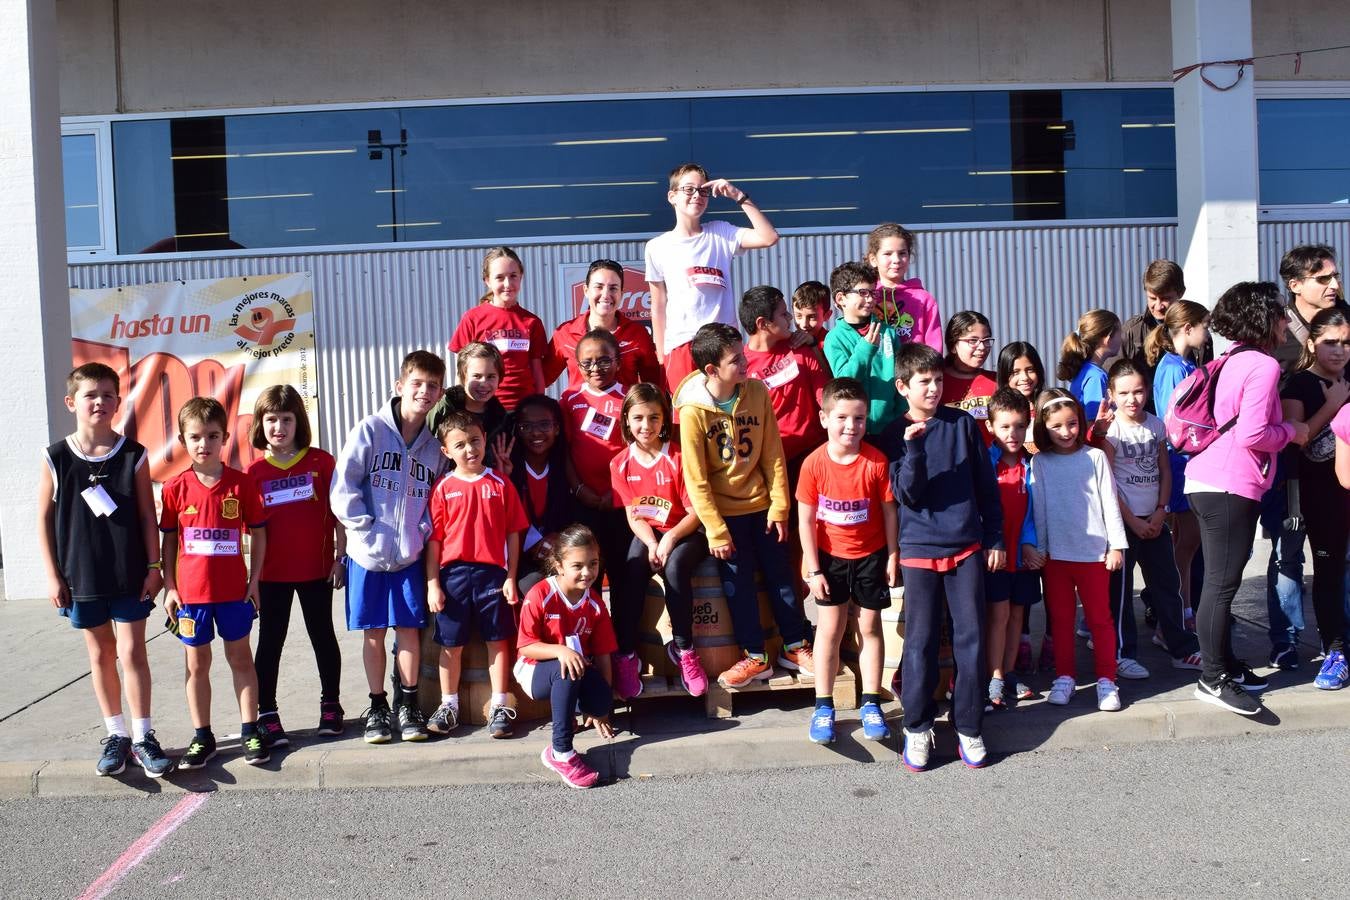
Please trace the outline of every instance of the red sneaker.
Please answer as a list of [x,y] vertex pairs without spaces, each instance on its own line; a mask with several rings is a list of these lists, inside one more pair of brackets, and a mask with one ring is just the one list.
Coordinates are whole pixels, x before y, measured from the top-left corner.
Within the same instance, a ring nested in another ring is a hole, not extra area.
[[739,688],[744,687],[756,680],[768,680],[772,674],[772,668],[768,663],[748,656],[744,656],[736,664],[719,675],[718,681],[724,688]]
[[681,651],[672,642],[667,645],[668,655],[672,662],[678,667],[683,686],[690,695],[696,697],[702,696],[706,693],[708,686],[708,680],[697,654],[693,649]]
[[541,760],[546,767],[557,773],[564,783],[574,789],[586,789],[594,786],[598,780],[598,773],[587,765],[579,754],[575,754],[570,760],[557,760],[549,746],[545,746],[541,753]]

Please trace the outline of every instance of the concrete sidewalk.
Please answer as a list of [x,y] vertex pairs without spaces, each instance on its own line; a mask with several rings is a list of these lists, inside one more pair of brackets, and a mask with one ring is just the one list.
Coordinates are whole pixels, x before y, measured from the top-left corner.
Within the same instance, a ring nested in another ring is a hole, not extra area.
[[[517,722],[517,737],[493,742],[481,727],[463,726],[453,735],[422,744],[370,746],[361,742],[358,719],[367,702],[358,636],[343,630],[341,595],[333,611],[344,656],[343,699],[349,728],[341,738],[316,738],[318,682],[301,618],[295,613],[280,676],[279,705],[293,743],[260,768],[244,764],[237,748],[237,718],[227,666],[217,653],[213,720],[223,751],[206,769],[153,781],[131,765],[121,777],[101,778],[93,774],[103,730],[81,639],[45,601],[11,602],[0,605],[0,798],[244,789],[333,788],[514,782],[556,779],[538,761],[549,734],[547,721]],[[1025,679],[1038,694],[1013,710],[986,716],[985,735],[995,761],[1006,753],[1072,748],[1097,751],[1122,743],[1205,737],[1230,737],[1276,727],[1310,729],[1350,726],[1350,693],[1319,692],[1310,685],[1317,668],[1307,661],[1316,651],[1311,608],[1299,672],[1271,674],[1271,688],[1262,695],[1269,711],[1252,719],[1192,699],[1195,673],[1172,670],[1168,658],[1142,635],[1140,660],[1153,674],[1145,681],[1119,681],[1125,708],[1113,714],[1096,711],[1089,651],[1078,640],[1080,691],[1068,707],[1051,707],[1044,700],[1052,675],[1043,672]],[[738,696],[735,719],[707,720],[701,700],[678,696],[641,701],[616,713],[617,737],[608,743],[591,732],[578,736],[578,747],[608,780],[896,759],[898,741],[863,742],[855,712],[840,712],[839,740],[829,748],[810,744],[806,737],[811,697],[806,691]],[[181,687],[182,649],[161,627],[162,613],[150,618],[148,649],[155,686],[155,729],[166,750],[176,756],[192,735]],[[1263,674],[1268,674],[1264,595],[1265,545],[1260,542],[1235,606],[1237,652]],[[955,756],[955,741],[949,726],[938,725],[938,754]],[[898,704],[888,703],[885,709],[898,736]]]

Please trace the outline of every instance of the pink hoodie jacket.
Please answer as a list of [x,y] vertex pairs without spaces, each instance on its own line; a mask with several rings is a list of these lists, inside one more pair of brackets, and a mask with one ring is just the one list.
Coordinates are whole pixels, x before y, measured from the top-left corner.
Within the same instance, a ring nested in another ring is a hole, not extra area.
[[1283,421],[1278,392],[1280,370],[1278,362],[1266,352],[1244,352],[1233,356],[1224,363],[1218,379],[1214,413],[1216,423],[1225,423],[1236,414],[1236,424],[1188,462],[1185,478],[1258,502],[1275,479],[1275,455],[1288,444],[1294,434],[1293,426]]

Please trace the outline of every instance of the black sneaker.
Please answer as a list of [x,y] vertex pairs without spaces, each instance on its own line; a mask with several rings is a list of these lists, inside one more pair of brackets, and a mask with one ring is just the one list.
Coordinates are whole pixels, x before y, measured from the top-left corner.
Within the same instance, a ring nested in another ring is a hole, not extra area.
[[268,743],[264,735],[260,730],[252,733],[241,736],[241,744],[243,748],[245,761],[251,765],[261,765],[267,763],[270,759],[270,751]]
[[1296,648],[1292,645],[1285,644],[1272,648],[1269,658],[1269,665],[1283,671],[1294,671],[1298,670],[1300,663]]
[[316,733],[321,736],[337,736],[342,734],[345,726],[344,711],[341,705],[334,701],[321,702],[321,707],[319,723]]
[[96,771],[99,776],[109,776],[121,774],[125,769],[131,747],[131,741],[129,737],[122,735],[109,735],[100,742],[103,747],[102,754],[96,766]]
[[269,747],[280,747],[289,745],[289,738],[280,721],[279,712],[272,712],[261,714],[258,720],[258,726],[264,737],[265,741]]
[[177,766],[179,770],[193,770],[203,768],[208,761],[217,755],[217,746],[213,737],[205,741],[194,738],[190,743],[188,749],[179,760]]
[[416,742],[426,741],[429,736],[426,719],[419,706],[414,702],[406,702],[398,708],[398,721],[401,739],[405,741]]
[[490,735],[493,739],[511,737],[513,733],[512,721],[517,715],[516,710],[508,706],[501,705],[491,708],[488,726]]
[[1235,683],[1248,691],[1262,691],[1269,687],[1269,683],[1267,679],[1256,674],[1241,661],[1236,661],[1230,668],[1229,674]]
[[1263,708],[1260,702],[1235,682],[1226,672],[1213,684],[1202,677],[1198,681],[1194,693],[1195,698],[1224,708],[1235,713],[1249,716],[1258,714]]
[[427,727],[429,731],[439,734],[448,734],[458,726],[458,708],[447,702],[443,702],[427,721]]
[[365,720],[364,735],[364,742],[374,744],[382,744],[390,742],[392,738],[391,725],[391,708],[385,703],[373,704],[363,715]]
[[131,747],[132,761],[143,768],[146,775],[152,778],[159,778],[172,772],[175,767],[173,762],[164,752],[157,740],[153,731],[147,733],[144,739]]

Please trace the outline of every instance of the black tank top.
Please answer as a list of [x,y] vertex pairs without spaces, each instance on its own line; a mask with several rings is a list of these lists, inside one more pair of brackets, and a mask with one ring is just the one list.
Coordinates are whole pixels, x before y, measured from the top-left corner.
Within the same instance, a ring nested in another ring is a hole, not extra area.
[[[52,445],[45,451],[55,487],[56,525],[56,552],[58,565],[74,600],[110,599],[133,596],[140,591],[147,573],[148,561],[136,496],[136,470],[146,459],[145,447],[124,436],[106,456],[87,458],[71,445],[69,437]],[[81,495],[82,491],[100,484],[117,508],[110,516],[97,516]]]

